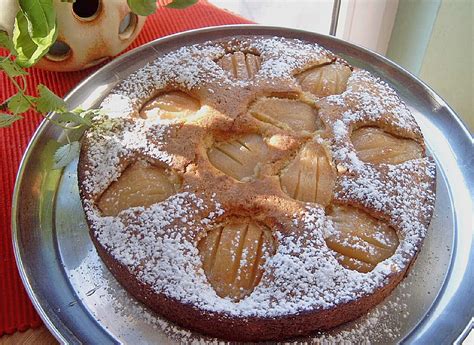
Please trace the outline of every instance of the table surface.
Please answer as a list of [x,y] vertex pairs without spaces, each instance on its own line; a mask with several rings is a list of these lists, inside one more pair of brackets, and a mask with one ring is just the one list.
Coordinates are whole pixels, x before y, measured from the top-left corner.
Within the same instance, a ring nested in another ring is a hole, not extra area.
[[[54,345],[59,343],[56,340],[49,332],[45,326],[42,326],[37,329],[30,329],[24,332],[17,332],[11,335],[6,335],[0,338],[0,345],[27,345],[31,344],[40,345]],[[474,333],[472,330],[463,342],[462,345],[470,345],[474,344]]]
[[53,336],[45,326],[41,326],[36,329],[29,329],[23,332],[17,332],[11,335],[5,335],[0,338],[0,345],[25,345],[29,344],[48,345],[58,344],[57,340]]

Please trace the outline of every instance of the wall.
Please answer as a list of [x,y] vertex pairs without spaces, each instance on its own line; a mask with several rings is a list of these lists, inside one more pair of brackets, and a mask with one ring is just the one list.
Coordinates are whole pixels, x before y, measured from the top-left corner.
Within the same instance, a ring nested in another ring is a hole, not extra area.
[[[213,4],[239,14],[244,17],[261,24],[289,27],[328,34],[330,27],[334,3],[334,0],[210,0]],[[398,0],[341,0],[341,5],[336,36],[345,40],[375,51],[384,55],[386,52],[397,10]]]
[[425,55],[419,76],[447,101],[454,110],[461,116],[472,132],[474,131],[474,57],[473,12],[474,8],[472,0],[443,0],[441,5]]
[[331,16],[333,8],[333,0],[211,0],[212,3],[219,7],[227,9],[244,17],[260,24],[267,25],[282,26],[328,34],[331,21]]
[[437,15],[442,0],[423,0],[419,1],[407,0],[400,0],[396,17],[387,53],[388,57],[413,73],[418,75],[419,73]]
[[342,0],[338,26],[336,36],[350,42],[374,51],[385,56],[388,46],[396,16],[398,4],[399,0]]
[[474,128],[474,113],[473,109],[474,83],[473,39],[474,41],[473,16],[474,5],[472,0],[400,0],[394,27],[387,51],[387,57],[393,60],[418,76],[444,98],[463,120],[472,132]]

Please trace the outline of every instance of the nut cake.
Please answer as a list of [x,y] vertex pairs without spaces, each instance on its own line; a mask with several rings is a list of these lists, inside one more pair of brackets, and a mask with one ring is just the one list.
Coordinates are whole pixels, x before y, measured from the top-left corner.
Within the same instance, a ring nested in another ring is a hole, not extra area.
[[102,259],[120,283],[136,298],[158,313],[181,326],[222,339],[241,341],[277,340],[329,329],[361,316],[387,296],[404,277],[418,254],[429,225],[435,201],[435,163],[426,154],[423,136],[410,111],[390,86],[364,70],[356,68],[317,44],[279,37],[240,36],[187,46],[163,55],[134,73],[114,88],[102,104],[104,114],[84,135],[78,169],[80,193],[92,239]]

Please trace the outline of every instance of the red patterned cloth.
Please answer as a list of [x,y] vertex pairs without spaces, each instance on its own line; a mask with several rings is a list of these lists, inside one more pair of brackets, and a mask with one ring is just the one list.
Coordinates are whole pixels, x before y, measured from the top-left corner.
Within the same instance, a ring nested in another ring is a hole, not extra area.
[[[41,325],[41,321],[34,309],[24,289],[16,267],[12,246],[11,233],[11,208],[12,196],[16,175],[22,156],[33,133],[41,121],[42,117],[36,113],[28,112],[23,120],[17,121],[9,128],[0,129],[0,336],[22,330]],[[132,49],[154,39],[178,32],[209,26],[233,24],[251,23],[242,18],[217,8],[202,0],[201,2],[184,10],[178,10],[161,8],[153,15],[148,18],[142,32],[128,49]],[[77,72],[51,72],[30,68],[28,80],[30,88],[28,92],[34,92],[34,87],[39,83],[43,83],[59,95],[63,96],[83,79],[97,69],[97,67]],[[0,101],[5,99],[14,94],[15,90],[4,73],[0,71]]]

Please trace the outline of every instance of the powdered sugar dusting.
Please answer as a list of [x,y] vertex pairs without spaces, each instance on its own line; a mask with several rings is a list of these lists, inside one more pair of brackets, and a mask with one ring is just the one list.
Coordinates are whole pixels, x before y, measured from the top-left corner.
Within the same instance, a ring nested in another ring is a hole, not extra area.
[[257,50],[262,52],[262,56],[264,59],[260,72],[262,77],[270,79],[286,77],[292,75],[293,71],[304,66],[312,61],[328,62],[332,60],[329,52],[320,46],[313,44],[309,44],[296,40],[293,45],[289,45],[287,39],[276,37],[275,38],[258,40],[254,45]]
[[325,98],[325,101],[330,104],[342,107],[350,105],[350,109],[345,110],[342,116],[343,123],[348,126],[362,121],[367,122],[376,122],[385,119],[390,119],[392,125],[399,128],[419,133],[419,129],[415,121],[408,108],[395,92],[388,84],[373,76],[369,72],[362,70],[356,70],[352,74],[348,81],[347,89],[341,95],[332,95]]
[[102,112],[106,114],[110,118],[117,118],[126,117],[130,115],[133,111],[133,102],[131,98],[127,96],[119,94],[111,94],[102,102],[101,107]]
[[[157,91],[171,85],[186,90],[190,90],[201,87],[206,88],[210,80],[221,89],[232,87],[245,87],[255,83],[257,79],[266,80],[291,76],[292,72],[310,63],[322,63],[331,61],[333,55],[322,47],[314,44],[308,44],[298,40],[293,40],[291,45],[284,39],[279,37],[267,38],[263,37],[258,40],[232,42],[234,41],[225,42],[225,46],[230,50],[242,47],[258,51],[263,59],[262,65],[255,80],[237,80],[230,77],[229,73],[218,67],[215,61],[227,52],[222,45],[211,42],[184,47],[163,56],[153,62],[149,63],[120,83],[102,103],[102,108],[110,117],[136,115],[140,104],[154,95]],[[208,89],[209,93],[214,93],[214,89]]]
[[286,80],[296,84],[293,74],[317,61],[324,63],[332,61],[333,55],[317,45],[279,38],[262,38],[239,42],[248,49],[257,50],[262,58],[262,66],[253,80],[235,80],[213,62],[231,49],[239,49],[228,42],[226,48],[220,43],[208,43],[186,47],[164,55],[133,74],[119,85],[102,104],[109,116],[100,119],[96,127],[86,133],[87,149],[84,156],[87,164],[83,165],[81,187],[90,197],[83,202],[96,239],[116,260],[128,267],[140,281],[149,285],[157,292],[204,310],[239,317],[275,317],[319,309],[328,309],[372,293],[388,283],[390,275],[403,272],[416,253],[425,235],[434,202],[434,195],[431,191],[435,175],[435,165],[430,158],[409,161],[396,166],[366,164],[359,159],[349,138],[353,126],[365,123],[383,123],[419,138],[421,133],[408,109],[389,86],[364,71],[355,70],[349,79],[346,92],[317,100],[321,105],[321,118],[327,110],[336,113],[337,117],[325,119],[330,134],[332,157],[336,166],[343,166],[348,173],[340,174],[336,184],[335,201],[371,210],[397,230],[401,242],[393,256],[381,262],[368,274],[343,268],[324,240],[335,232],[333,221],[327,217],[323,208],[315,204],[304,204],[300,213],[287,215],[292,231],[272,230],[278,245],[274,255],[265,259],[263,277],[252,293],[238,302],[218,296],[206,278],[197,247],[197,240],[226,213],[217,195],[208,196],[210,191],[186,189],[150,207],[135,207],[123,211],[116,217],[103,217],[94,204],[94,197],[100,195],[110,183],[119,178],[124,160],[147,156],[169,166],[178,158],[165,147],[170,137],[172,123],[165,125],[135,117],[140,106],[156,93],[169,87],[190,90],[202,88],[214,92],[208,85],[232,91],[232,87],[250,89],[261,81]]
[[368,165],[363,169],[359,170],[357,175],[353,176],[349,175],[343,176],[340,181],[339,188],[336,192],[336,198],[343,200],[356,200],[367,207],[388,215],[391,225],[399,230],[403,239],[393,260],[403,266],[415,252],[426,234],[427,225],[434,209],[434,195],[431,191],[431,185],[435,176],[435,165],[429,158],[411,160],[397,166],[383,165],[378,169]]
[[173,158],[170,154],[162,150],[162,144],[166,139],[169,128],[162,125],[153,125],[154,137],[153,144],[148,139],[148,133],[151,129],[151,123],[140,119],[131,119],[127,121],[120,119],[112,119],[102,118],[95,126],[95,130],[87,132],[86,136],[86,140],[94,143],[88,147],[86,158],[88,163],[84,173],[84,180],[82,184],[85,191],[93,195],[98,195],[113,181],[117,179],[121,172],[118,168],[121,161],[126,158],[135,156],[139,152],[169,165]]
[[[221,312],[236,316],[276,316],[290,314],[321,307],[327,308],[346,302],[370,292],[385,282],[387,274],[393,272],[394,266],[390,261],[383,262],[368,274],[348,270],[339,265],[325,243],[323,234],[333,231],[333,224],[325,217],[323,209],[308,206],[304,213],[295,217],[293,222],[301,231],[291,235],[276,232],[279,245],[276,254],[268,259],[264,266],[266,276],[272,275],[273,280],[262,278],[261,284],[257,286],[251,295],[238,302],[218,296],[206,279],[195,243],[189,238],[200,231],[204,219],[209,219],[211,210],[217,215],[223,213],[218,204],[208,205],[196,195],[185,192],[176,195],[147,209],[135,208],[122,212],[118,217],[102,217],[97,215],[93,205],[86,207],[86,211],[96,230],[96,237],[118,261],[126,265],[137,274],[137,278],[152,286],[156,292],[163,293],[185,303],[190,303],[205,310]],[[202,219],[195,214],[196,210],[209,212],[209,216]]]
[[[124,80],[110,97],[115,97],[114,94],[122,95],[128,97],[134,101],[134,105],[153,94],[155,90],[163,88],[168,84],[172,82],[178,84],[187,89],[191,89],[198,86],[203,79],[212,77],[221,78],[225,73],[221,70],[216,70],[213,60],[220,55],[224,54],[224,50],[220,47],[216,45],[209,45],[201,46],[196,45],[181,48],[176,51],[167,54],[153,62],[148,64]],[[105,104],[111,103],[107,98]]]

